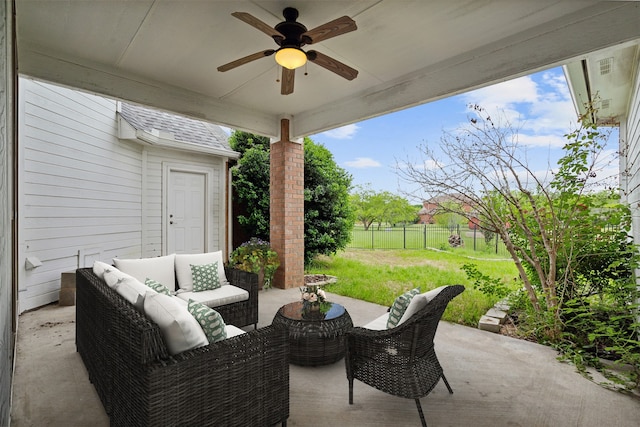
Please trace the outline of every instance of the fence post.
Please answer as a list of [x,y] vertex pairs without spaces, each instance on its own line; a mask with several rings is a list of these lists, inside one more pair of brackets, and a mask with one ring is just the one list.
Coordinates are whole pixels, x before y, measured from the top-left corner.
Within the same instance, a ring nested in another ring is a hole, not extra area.
[[371,248],[374,249],[375,249],[374,242],[374,227],[371,227]]
[[403,225],[403,248],[406,249],[406,225]]
[[498,240],[499,236],[496,232],[495,237],[496,242],[495,245],[495,252],[497,256],[498,253]]
[[423,224],[423,249],[426,249],[427,245],[427,225],[425,224]]
[[473,234],[473,248],[475,252],[476,250],[476,234],[477,228],[474,223]]

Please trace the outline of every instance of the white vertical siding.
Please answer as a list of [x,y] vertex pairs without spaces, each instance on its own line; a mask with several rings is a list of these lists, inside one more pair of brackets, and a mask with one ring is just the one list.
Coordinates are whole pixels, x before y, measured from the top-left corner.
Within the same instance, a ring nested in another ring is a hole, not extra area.
[[636,67],[636,72],[634,85],[634,89],[630,97],[629,113],[627,118],[620,130],[621,148],[627,146],[627,151],[622,151],[625,155],[624,165],[628,173],[626,183],[627,199],[631,208],[633,217],[633,222],[632,231],[635,243],[640,245],[640,67]]
[[[19,312],[58,300],[61,273],[90,265],[97,259],[110,262],[113,257],[133,258],[163,255],[163,217],[164,165],[168,162],[211,171],[212,183],[208,193],[210,214],[207,241],[208,251],[223,248],[225,232],[224,160],[219,157],[144,145],[117,139],[116,101],[44,83],[20,79],[19,113],[20,164],[19,171]],[[42,266],[27,271],[24,263],[29,256],[42,261]]]
[[[116,138],[116,103],[112,100],[21,78],[19,105],[20,172],[19,261],[19,309],[22,311],[57,300],[60,283],[60,273],[90,264],[95,259],[108,261],[115,256],[140,256],[141,249],[141,148],[128,142],[122,142]],[[37,257],[43,265],[33,270],[26,270],[23,265],[27,257]]]

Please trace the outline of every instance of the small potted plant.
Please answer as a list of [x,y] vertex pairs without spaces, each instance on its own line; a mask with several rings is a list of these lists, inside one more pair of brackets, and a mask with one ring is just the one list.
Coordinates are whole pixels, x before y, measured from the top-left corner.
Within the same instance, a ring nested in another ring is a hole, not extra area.
[[270,247],[270,243],[253,236],[249,241],[243,243],[230,254],[230,262],[232,266],[241,270],[256,273],[258,276],[259,289],[267,289],[272,286],[272,282],[275,272],[280,264],[278,254]]

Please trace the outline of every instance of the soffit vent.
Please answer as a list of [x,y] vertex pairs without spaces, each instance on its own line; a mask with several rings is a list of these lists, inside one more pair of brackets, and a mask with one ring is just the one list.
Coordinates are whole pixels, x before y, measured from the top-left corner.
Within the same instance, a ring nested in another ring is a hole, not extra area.
[[603,110],[609,109],[610,107],[611,100],[609,99],[603,99],[600,104],[600,108]]
[[600,75],[604,75],[608,74],[612,72],[613,64],[613,57],[609,57],[598,61],[599,63]]

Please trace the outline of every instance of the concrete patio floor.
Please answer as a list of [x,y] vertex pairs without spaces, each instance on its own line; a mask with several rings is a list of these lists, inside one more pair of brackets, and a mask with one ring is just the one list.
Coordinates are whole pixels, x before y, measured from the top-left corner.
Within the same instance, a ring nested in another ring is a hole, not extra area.
[[[427,421],[431,427],[446,426],[635,426],[640,424],[640,401],[637,396],[631,396],[608,390],[576,373],[574,367],[557,361],[555,351],[547,347],[442,321],[436,336],[436,351],[455,394],[450,395],[441,381],[431,394],[421,400]],[[75,349],[75,307],[60,307],[54,304],[20,315],[19,322],[16,365],[12,396],[11,427],[39,426],[108,426],[108,419]],[[348,389],[343,360],[324,367],[290,367],[290,411],[289,426],[420,426],[419,418],[414,401],[387,395],[357,381],[354,388],[354,405],[348,405]],[[276,311],[281,305],[299,299],[299,291],[273,289],[260,292],[259,327],[270,324]],[[330,300],[344,304],[357,327],[386,312],[386,307],[329,294]]]

